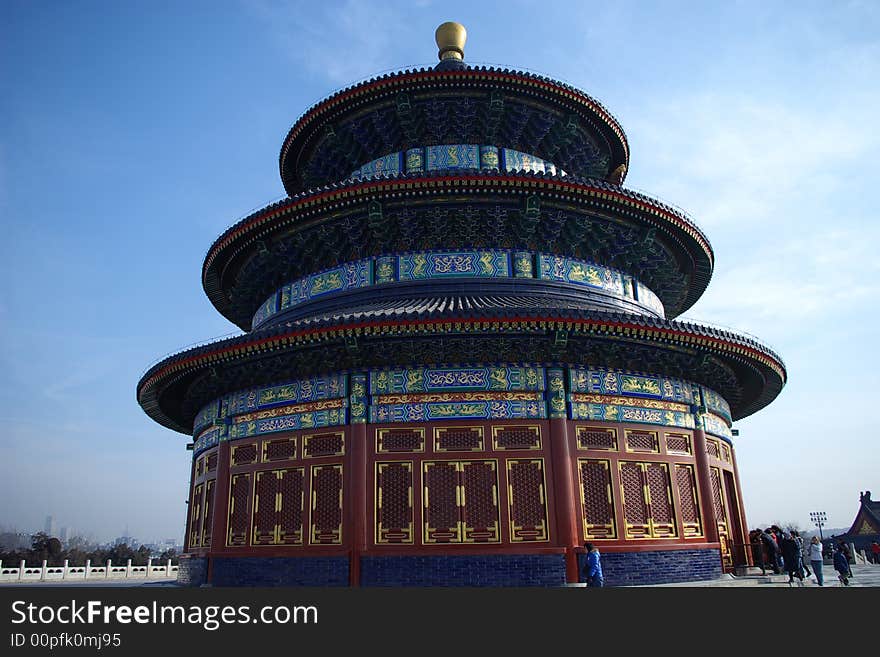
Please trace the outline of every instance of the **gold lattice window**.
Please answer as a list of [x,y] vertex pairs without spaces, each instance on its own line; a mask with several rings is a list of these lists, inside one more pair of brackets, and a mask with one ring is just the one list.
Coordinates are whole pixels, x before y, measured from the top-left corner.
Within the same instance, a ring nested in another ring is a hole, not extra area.
[[611,468],[611,461],[603,459],[578,459],[578,467],[580,486],[583,527],[585,539],[612,539],[617,537],[612,489]]
[[463,426],[459,427],[434,427],[434,451],[441,452],[483,451],[484,447],[484,441],[483,428],[478,426],[468,427]]
[[376,434],[376,453],[421,453],[425,451],[425,432],[424,428],[416,427],[412,428],[408,427],[400,428],[387,428],[377,429]]
[[619,469],[624,518],[625,534],[627,539],[652,538],[671,538],[677,536],[671,486],[667,463],[619,461]]
[[617,433],[615,429],[602,427],[579,426],[576,428],[577,444],[578,449],[589,450],[602,450],[617,451],[618,447],[617,442]]

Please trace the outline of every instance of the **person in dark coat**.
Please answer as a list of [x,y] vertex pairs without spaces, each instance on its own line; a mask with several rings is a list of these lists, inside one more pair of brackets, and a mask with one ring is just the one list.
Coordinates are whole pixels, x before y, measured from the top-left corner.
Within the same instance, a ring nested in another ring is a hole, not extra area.
[[776,575],[780,573],[778,562],[778,548],[775,540],[768,530],[764,530],[760,535],[760,536],[768,561]]
[[755,529],[750,532],[749,535],[754,565],[761,568],[762,572],[762,575],[766,573],[767,562],[766,553],[761,536],[761,530]]
[[800,565],[800,550],[798,544],[789,532],[782,533],[782,544],[781,546],[784,563],[789,576],[788,584],[792,585],[797,577],[797,586],[803,586],[804,573]]
[[833,559],[833,563],[835,570],[839,573],[838,578],[843,586],[848,586],[849,584],[850,568],[848,560],[846,555],[842,549],[842,544],[835,549]]

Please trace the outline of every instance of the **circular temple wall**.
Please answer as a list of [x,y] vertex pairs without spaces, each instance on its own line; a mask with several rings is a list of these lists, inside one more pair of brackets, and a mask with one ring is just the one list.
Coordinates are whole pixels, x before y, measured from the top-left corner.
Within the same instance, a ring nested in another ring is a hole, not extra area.
[[590,540],[600,549],[608,585],[645,584],[714,578],[731,565],[743,538],[743,518],[727,403],[711,390],[679,379],[599,369],[500,365],[496,366],[393,369],[334,374],[230,394],[206,406],[197,416],[186,544],[180,583],[224,585],[318,585],[405,586],[409,585],[552,586],[582,580],[583,543]]

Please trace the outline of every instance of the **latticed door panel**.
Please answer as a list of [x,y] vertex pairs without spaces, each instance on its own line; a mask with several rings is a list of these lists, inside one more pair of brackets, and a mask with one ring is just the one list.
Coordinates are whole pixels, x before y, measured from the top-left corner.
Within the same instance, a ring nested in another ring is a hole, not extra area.
[[610,460],[578,459],[578,468],[580,479],[581,500],[583,513],[582,517],[585,539],[612,539],[617,537],[613,498]]
[[718,528],[719,536],[721,547],[722,560],[728,565],[732,565],[732,558],[728,546],[730,533],[726,510],[723,499],[723,495],[720,471],[717,467],[710,467],[710,476],[712,488],[713,509]]
[[230,483],[230,495],[227,528],[227,538],[226,545],[231,546],[242,546],[247,545],[249,525],[249,505],[252,492],[251,473],[242,473],[232,476]]
[[203,503],[204,484],[198,484],[193,491],[190,507],[190,530],[189,534],[190,542],[190,547],[201,547],[201,522]]
[[643,463],[650,514],[651,536],[655,538],[668,538],[677,536],[671,486],[667,464],[661,463]]
[[466,543],[489,542],[498,542],[500,538],[500,520],[499,515],[497,465],[494,460],[481,460],[460,462],[459,469],[461,496],[462,541]]
[[298,545],[303,543],[304,510],[304,468],[292,468],[278,471],[279,480],[277,489],[278,503],[278,516],[276,530],[276,543],[284,545]]
[[676,484],[679,494],[683,537],[688,538],[699,537],[703,535],[694,469],[692,465],[676,464],[675,469]]
[[202,547],[210,547],[212,535],[212,529],[215,501],[214,494],[216,479],[209,479],[205,483],[204,508],[202,514],[201,543]]
[[409,461],[376,462],[376,506],[375,513],[376,523],[375,539],[377,544],[413,543],[414,512],[413,503],[413,463]]
[[649,510],[647,502],[642,464],[631,462],[620,462],[619,465],[621,490],[625,525],[625,539],[649,538],[651,534],[649,518]]
[[508,459],[506,464],[507,470],[509,515],[510,521],[510,538],[512,542],[549,541],[547,501],[545,492],[544,459],[535,459]]
[[343,492],[343,467],[340,463],[332,465],[315,465],[311,467],[311,511],[310,544],[342,544]]
[[277,493],[277,476],[275,471],[263,471],[255,473],[255,491],[253,507],[251,545],[271,545],[276,543]]
[[423,464],[423,539],[425,543],[445,543],[461,541],[461,527],[460,512],[459,463],[451,461],[430,462],[426,460]]

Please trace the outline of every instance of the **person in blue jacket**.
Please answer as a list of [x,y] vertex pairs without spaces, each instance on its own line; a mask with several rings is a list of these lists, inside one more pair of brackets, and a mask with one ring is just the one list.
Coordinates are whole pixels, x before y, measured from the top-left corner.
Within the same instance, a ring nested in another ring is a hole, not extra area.
[[585,545],[587,556],[586,564],[584,570],[586,581],[588,587],[604,587],[604,578],[601,565],[600,554],[597,548],[591,543],[587,542]]

